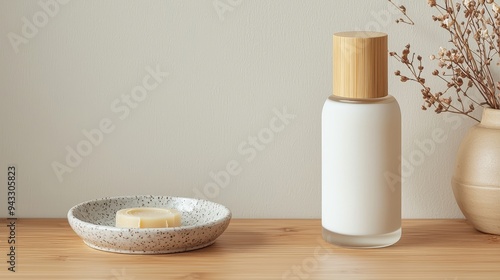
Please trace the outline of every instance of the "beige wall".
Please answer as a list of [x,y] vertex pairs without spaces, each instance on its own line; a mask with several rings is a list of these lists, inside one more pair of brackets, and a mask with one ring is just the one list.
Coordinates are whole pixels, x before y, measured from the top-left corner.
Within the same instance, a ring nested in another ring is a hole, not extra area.
[[[17,214],[22,217],[63,217],[71,206],[82,201],[107,196],[142,194],[156,194],[182,196],[202,196],[228,206],[236,217],[253,217],[320,218],[320,113],[324,101],[331,92],[331,36],[334,32],[358,29],[378,30],[390,33],[390,49],[399,50],[409,41],[427,57],[439,47],[446,35],[434,27],[430,19],[431,11],[423,1],[407,1],[408,12],[414,16],[418,26],[394,25],[395,16],[386,1],[251,1],[231,0],[179,1],[59,1],[14,1],[0,0],[0,182],[6,182],[7,165],[16,164],[18,171]],[[420,110],[421,99],[417,87],[404,86],[391,74],[389,78],[390,90],[400,103],[403,114],[403,158],[405,177],[403,188],[403,214],[408,218],[460,217],[449,183],[457,143],[471,122],[457,118],[447,118]],[[6,215],[6,199],[0,199],[0,217]],[[390,72],[396,71],[396,64],[390,60]],[[0,198],[6,197],[6,188],[0,188]]]

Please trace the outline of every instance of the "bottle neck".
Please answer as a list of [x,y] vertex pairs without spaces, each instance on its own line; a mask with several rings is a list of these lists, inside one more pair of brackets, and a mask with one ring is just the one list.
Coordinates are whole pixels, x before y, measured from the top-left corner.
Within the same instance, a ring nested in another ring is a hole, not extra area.
[[382,97],[376,98],[354,98],[342,97],[334,95],[330,95],[328,98],[329,100],[338,102],[349,103],[361,103],[365,104],[382,103],[390,103],[395,101],[394,97],[390,95],[386,95]]

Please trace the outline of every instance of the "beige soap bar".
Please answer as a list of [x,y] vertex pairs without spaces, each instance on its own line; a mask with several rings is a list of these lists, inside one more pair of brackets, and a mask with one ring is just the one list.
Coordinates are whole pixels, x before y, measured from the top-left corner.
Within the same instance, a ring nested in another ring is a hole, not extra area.
[[153,208],[128,208],[119,210],[116,214],[116,227],[123,228],[156,228],[177,227],[181,225],[181,216],[179,212],[175,209]]

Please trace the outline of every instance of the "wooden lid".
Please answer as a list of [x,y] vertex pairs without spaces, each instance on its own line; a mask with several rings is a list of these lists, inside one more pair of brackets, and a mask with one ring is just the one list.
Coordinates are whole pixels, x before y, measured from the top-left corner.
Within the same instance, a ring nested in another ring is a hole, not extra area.
[[388,73],[388,57],[387,34],[379,32],[358,31],[354,32],[347,32],[335,33],[333,36],[333,95],[348,98],[377,98],[386,96],[388,93],[387,77]]

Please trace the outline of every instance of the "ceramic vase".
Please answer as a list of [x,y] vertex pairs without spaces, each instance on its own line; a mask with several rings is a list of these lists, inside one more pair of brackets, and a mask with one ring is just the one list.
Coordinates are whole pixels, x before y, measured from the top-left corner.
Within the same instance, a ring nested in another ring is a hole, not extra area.
[[452,180],[453,191],[457,202],[463,214],[476,229],[482,232],[500,235],[500,110],[485,108],[480,123],[470,128],[461,143],[457,154],[454,173]]

